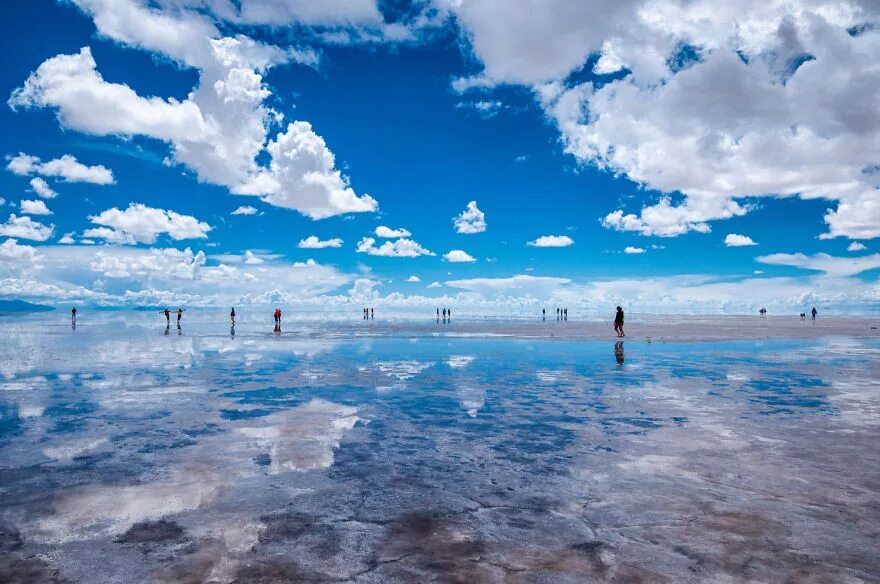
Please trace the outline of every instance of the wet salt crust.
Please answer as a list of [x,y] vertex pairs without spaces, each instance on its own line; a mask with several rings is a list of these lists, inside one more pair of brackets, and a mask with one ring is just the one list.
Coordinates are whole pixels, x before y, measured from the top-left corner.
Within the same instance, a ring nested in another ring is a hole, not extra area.
[[592,340],[594,323],[357,323],[287,322],[279,335],[263,323],[242,321],[235,333],[209,318],[186,320],[179,331],[136,315],[82,316],[75,331],[55,314],[0,321],[0,582],[817,582],[879,582],[880,564],[876,546],[880,521],[880,345],[867,322],[789,323],[774,328],[802,327],[788,338],[731,341],[735,325],[699,319],[628,323],[630,339]]

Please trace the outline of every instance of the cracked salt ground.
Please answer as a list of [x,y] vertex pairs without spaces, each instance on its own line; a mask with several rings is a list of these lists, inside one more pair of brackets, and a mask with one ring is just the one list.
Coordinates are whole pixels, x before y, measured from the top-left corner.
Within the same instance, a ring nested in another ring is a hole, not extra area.
[[8,323],[0,362],[0,582],[466,582],[880,582],[876,543],[880,530],[880,383],[880,342],[854,338],[658,343],[525,339],[503,331],[459,337],[385,333],[351,339],[313,323],[302,337],[239,327],[234,340],[203,322],[166,337],[163,328],[114,316],[72,332],[43,317]]

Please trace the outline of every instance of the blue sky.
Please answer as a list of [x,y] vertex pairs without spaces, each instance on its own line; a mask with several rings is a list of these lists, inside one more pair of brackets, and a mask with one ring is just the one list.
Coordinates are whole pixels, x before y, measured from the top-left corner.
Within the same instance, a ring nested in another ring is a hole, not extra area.
[[[530,0],[511,10],[500,2],[347,2],[184,0],[37,0],[0,5],[4,30],[0,89],[9,101],[0,111],[5,169],[0,175],[0,295],[59,304],[267,304],[357,306],[368,304],[408,311],[452,303],[476,312],[524,311],[563,304],[591,313],[619,303],[644,312],[749,312],[762,305],[794,313],[813,303],[828,310],[873,311],[880,300],[876,239],[880,234],[880,133],[877,7],[857,2],[757,2],[733,13],[669,0],[606,4],[553,0],[553,11]],[[461,234],[452,221],[474,201],[476,222]],[[339,245],[315,249],[299,245],[310,236]],[[410,233],[404,237],[380,238],[379,226]]]

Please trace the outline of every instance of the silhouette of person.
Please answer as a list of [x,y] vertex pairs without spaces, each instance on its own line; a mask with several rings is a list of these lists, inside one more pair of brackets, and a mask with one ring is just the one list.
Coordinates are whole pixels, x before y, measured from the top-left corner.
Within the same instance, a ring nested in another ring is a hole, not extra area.
[[165,309],[164,310],[164,314],[166,319],[166,323],[170,326],[170,312],[167,308]]
[[614,348],[614,353],[616,361],[619,366],[624,364],[624,341],[616,341]]
[[556,310],[556,316],[558,322],[560,316],[559,312],[560,312],[558,307]]
[[184,311],[182,308],[179,308],[177,312],[177,318],[178,326],[180,322]]
[[625,337],[624,328],[624,312],[621,306],[616,306],[616,313],[614,321],[614,328],[616,333],[618,337]]
[[564,314],[564,320],[567,321],[567,308],[566,308],[563,310]]
[[77,315],[77,311],[76,307],[73,307],[71,311],[71,315],[73,320],[75,320]]
[[232,325],[234,328],[236,314],[235,311],[234,307],[232,307],[230,314]]
[[446,308],[443,308],[442,311],[443,320],[445,321],[446,320],[446,316],[447,312]]
[[542,320],[546,320],[546,309],[542,308]]
[[279,308],[276,308],[273,315],[276,326],[276,329],[279,325],[280,327],[281,319],[281,312]]
[[818,313],[815,307],[813,307],[811,311],[812,319],[812,320],[816,320],[817,315]]
[[375,314],[374,313],[374,308],[371,308],[371,319],[374,319]]
[[447,309],[448,318],[451,322],[451,308],[449,308],[450,309]]

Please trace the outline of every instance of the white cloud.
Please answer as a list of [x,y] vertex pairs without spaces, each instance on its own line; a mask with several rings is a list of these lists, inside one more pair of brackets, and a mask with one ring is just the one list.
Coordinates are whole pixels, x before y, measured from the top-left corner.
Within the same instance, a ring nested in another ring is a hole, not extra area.
[[123,211],[113,207],[97,215],[89,217],[90,221],[103,227],[88,229],[82,235],[88,238],[100,238],[112,243],[126,244],[145,243],[150,244],[154,243],[158,235],[165,234],[175,240],[206,238],[208,233],[212,228],[206,223],[199,221],[194,217],[180,214],[173,211],[153,208],[137,203],[132,203]]
[[64,234],[58,241],[59,244],[66,245],[74,244],[75,242],[74,237],[73,239],[74,232],[70,232]]
[[0,236],[4,236],[13,238],[28,239],[36,241],[46,241],[52,234],[54,230],[54,225],[47,226],[33,220],[29,217],[18,217],[14,214],[11,214],[6,223],[0,224]]
[[457,232],[461,234],[472,234],[485,232],[487,227],[485,219],[485,215],[477,206],[476,201],[470,201],[465,210],[453,219],[453,222]]
[[455,263],[465,263],[476,262],[477,260],[466,252],[462,250],[452,250],[443,255],[444,261]]
[[248,216],[257,214],[258,210],[251,206],[240,206],[230,213],[233,215],[243,215]]
[[408,277],[406,281],[412,283],[416,283],[421,282],[421,280],[418,276],[412,275]]
[[628,246],[624,248],[624,253],[629,255],[636,254],[643,254],[647,251],[643,248],[632,246]]
[[432,289],[441,288],[442,284],[438,281],[433,282],[427,286],[428,289]]
[[[160,54],[199,72],[199,84],[183,99],[140,96],[127,85],[108,82],[101,75],[88,46],[73,55],[59,55],[44,62],[9,99],[11,107],[42,107],[55,109],[60,123],[65,127],[97,135],[149,136],[171,144],[172,159],[194,170],[200,180],[227,187],[233,193],[261,197],[266,203],[296,210],[315,220],[344,213],[376,211],[377,203],[370,195],[358,196],[335,166],[335,157],[308,122],[295,121],[269,140],[269,131],[280,123],[283,116],[265,105],[272,92],[262,79],[269,68],[295,60],[313,66],[318,60],[312,51],[287,50],[254,41],[245,35],[223,36],[208,15],[186,8],[184,0],[166,10],[147,6],[139,0],[77,0],[77,4],[93,18],[99,33],[122,44]],[[269,166],[258,164],[258,157],[268,155]],[[205,6],[193,4],[192,8],[201,9]]]
[[724,240],[724,244],[728,247],[735,247],[754,246],[758,244],[749,237],[744,235],[736,234],[730,233],[732,234],[727,234]]
[[390,239],[405,238],[412,236],[411,232],[403,228],[396,229],[392,229],[385,226],[378,226],[374,232],[377,237]]
[[30,184],[33,191],[35,193],[39,196],[47,199],[51,199],[57,196],[57,192],[53,190],[43,178],[39,177],[35,177],[30,180]]
[[[824,217],[828,230],[824,237],[845,236],[862,239],[880,237],[880,199],[877,195],[879,173],[869,171],[880,157],[880,144],[874,138],[880,129],[880,117],[872,98],[880,89],[880,71],[874,65],[880,46],[880,30],[869,26],[852,35],[849,29],[877,21],[880,11],[876,3],[829,0],[749,0],[721,5],[712,0],[629,0],[596,4],[570,0],[555,0],[550,8],[539,0],[526,0],[513,12],[503,1],[461,2],[446,0],[475,56],[484,65],[481,75],[455,83],[456,90],[510,83],[530,87],[561,134],[565,150],[579,160],[622,175],[647,188],[685,197],[675,203],[665,198],[633,214],[615,210],[603,221],[608,227],[651,235],[674,236],[691,231],[709,232],[709,222],[741,215],[753,209],[744,199],[765,196],[823,198],[837,203]],[[584,65],[591,54],[599,54],[594,73],[620,72],[619,78],[570,85],[565,78]]]
[[343,240],[339,238],[333,238],[326,240],[320,240],[318,237],[313,235],[299,241],[298,248],[309,249],[338,248],[343,245]]
[[31,246],[18,244],[16,240],[11,238],[0,244],[0,262],[27,262],[32,264],[37,261],[40,257],[37,252],[37,249]]
[[527,245],[537,247],[567,247],[574,244],[574,240],[568,236],[562,235],[549,235],[547,236],[541,236],[534,240],[527,243]]
[[875,254],[858,257],[835,257],[825,253],[820,253],[810,256],[800,253],[792,254],[778,253],[759,257],[755,260],[766,264],[792,266],[804,269],[824,272],[830,276],[843,277],[853,276],[865,271],[880,267],[880,254]]
[[867,247],[863,244],[859,242],[851,242],[847,248],[847,251],[855,252],[858,251],[863,251],[867,249]]
[[20,203],[20,210],[23,214],[36,215],[51,215],[52,213],[42,200],[22,200]]
[[264,260],[255,254],[250,250],[246,250],[244,257],[244,264],[249,265],[259,265],[265,263],[265,260]]
[[357,246],[356,251],[359,253],[365,253],[376,256],[397,257],[435,256],[436,254],[425,248],[413,240],[407,239],[401,239],[394,241],[385,241],[381,246],[375,247],[376,240],[370,237],[366,237],[361,239]]
[[[106,185],[115,183],[112,171],[101,165],[88,166],[81,163],[72,155],[65,155],[47,162],[41,162],[40,158],[22,153],[15,156],[8,156],[7,169],[18,175],[29,175],[34,174],[62,179],[66,182],[83,182],[101,185]],[[31,185],[36,189],[32,180]],[[43,185],[47,184],[42,180]]]

